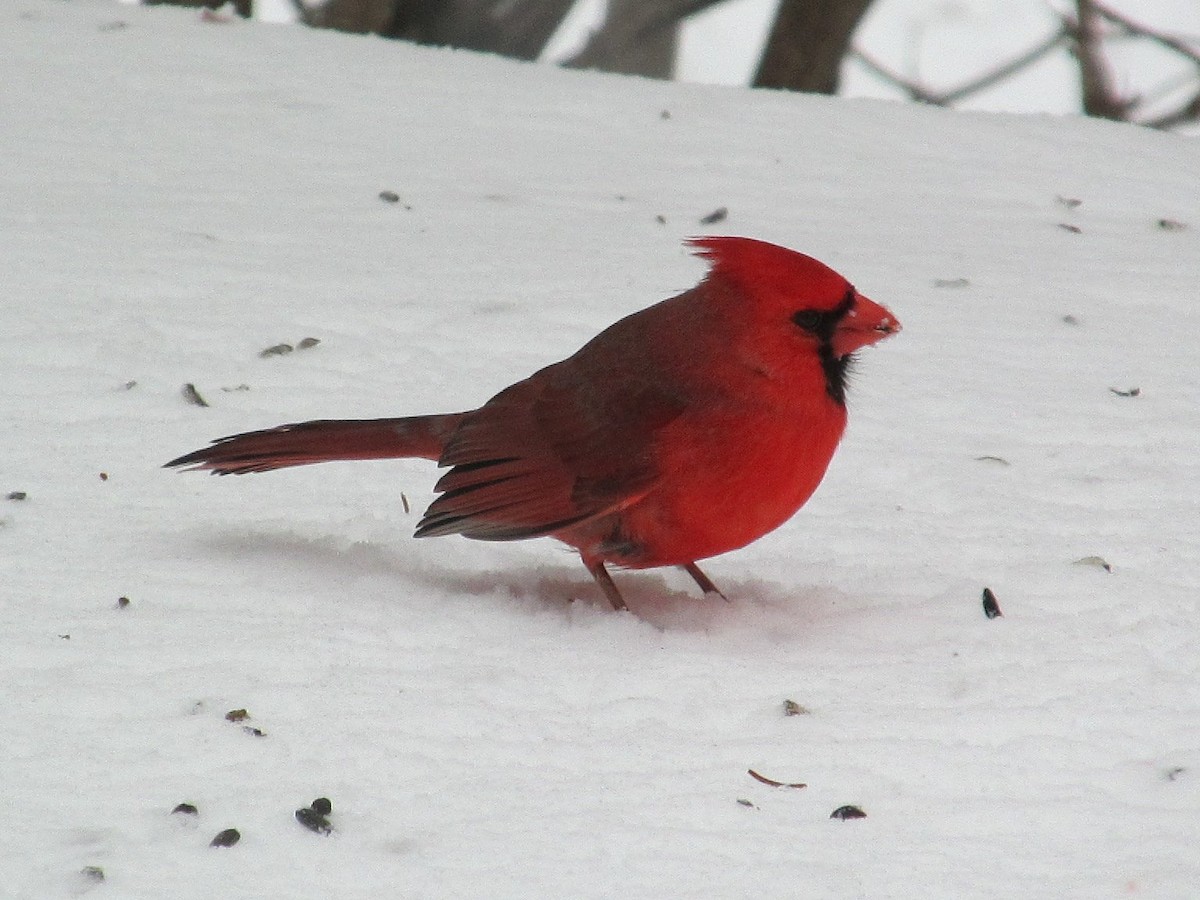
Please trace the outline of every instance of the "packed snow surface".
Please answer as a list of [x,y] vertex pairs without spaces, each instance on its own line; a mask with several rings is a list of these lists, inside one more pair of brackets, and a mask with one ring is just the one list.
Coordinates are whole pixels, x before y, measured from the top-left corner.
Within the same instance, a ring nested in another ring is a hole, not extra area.
[[[0,235],[4,257],[0,320],[5,428],[0,443],[1,894],[7,897],[335,898],[1193,898],[1200,895],[1200,355],[1195,329],[1200,263],[1200,142],[1078,118],[984,114],[619,78],[294,27],[218,21],[190,10],[19,0],[0,9]],[[575,557],[547,539],[506,545],[410,537],[438,473],[428,461],[344,463],[222,480],[161,470],[161,463],[225,434],[310,418],[383,416],[469,409],[536,368],[566,356],[611,321],[695,284],[704,267],[680,242],[698,233],[747,234],[820,257],[901,317],[904,333],[862,354],[851,388],[850,428],[821,489],[783,529],[704,566],[731,601],[703,598],[679,571],[616,572],[633,612],[614,614]],[[293,814],[319,796],[332,800],[328,836],[303,828]],[[318,345],[261,358],[262,349],[311,337]],[[994,590],[1004,616],[984,617],[982,588]],[[242,834],[235,847],[208,846],[227,827]],[[830,819],[845,804],[867,817]]]

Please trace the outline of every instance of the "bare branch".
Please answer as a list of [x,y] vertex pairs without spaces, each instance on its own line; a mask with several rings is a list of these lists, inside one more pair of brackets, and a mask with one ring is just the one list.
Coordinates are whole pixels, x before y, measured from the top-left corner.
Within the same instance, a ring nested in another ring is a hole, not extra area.
[[1184,56],[1200,66],[1200,49],[1190,45],[1185,41],[1143,25],[1128,18],[1104,4],[1095,0],[1090,0],[1090,4],[1097,14],[1122,28],[1129,33],[1152,40]]
[[852,47],[851,52],[864,66],[889,83],[905,91],[911,99],[937,106],[942,106],[946,105],[940,94],[934,94],[919,84],[892,71],[869,55],[859,47]]
[[1200,47],[1193,47],[1185,41],[1140,24],[1111,9],[1100,0],[1076,0],[1079,20],[1064,14],[1058,29],[1036,45],[1018,56],[950,90],[936,91],[893,71],[857,46],[850,51],[865,67],[884,80],[903,91],[913,100],[937,106],[948,106],[1008,78],[1068,43],[1079,62],[1084,111],[1089,115],[1121,121],[1128,121],[1158,129],[1169,129],[1188,122],[1200,121],[1200,91],[1173,111],[1142,119],[1135,113],[1146,105],[1145,98],[1122,97],[1116,89],[1103,47],[1105,35],[1100,19],[1106,20],[1125,34],[1156,42],[1200,65]]
[[1175,111],[1138,123],[1148,127],[1163,130],[1167,130],[1186,123],[1200,120],[1200,91],[1197,94]]
[[1042,58],[1061,46],[1070,32],[1064,25],[1061,29],[1024,53],[1001,65],[954,89],[946,91],[940,95],[944,103],[951,103],[992,86]]
[[992,86],[1037,61],[1062,45],[1071,32],[1065,23],[1060,29],[1033,47],[1016,57],[950,90],[936,92],[891,71],[857,47],[851,51],[865,66],[887,81],[904,90],[912,99],[938,106],[946,106]]

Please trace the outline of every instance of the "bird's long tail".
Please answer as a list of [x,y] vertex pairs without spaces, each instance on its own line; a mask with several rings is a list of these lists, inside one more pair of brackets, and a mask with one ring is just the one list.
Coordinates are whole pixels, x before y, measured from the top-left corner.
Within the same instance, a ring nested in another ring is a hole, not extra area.
[[166,468],[179,467],[194,470],[206,470],[219,475],[251,473],[331,461],[419,457],[437,460],[465,413],[364,420],[317,420],[287,425],[220,438],[207,447],[182,456],[165,464]]

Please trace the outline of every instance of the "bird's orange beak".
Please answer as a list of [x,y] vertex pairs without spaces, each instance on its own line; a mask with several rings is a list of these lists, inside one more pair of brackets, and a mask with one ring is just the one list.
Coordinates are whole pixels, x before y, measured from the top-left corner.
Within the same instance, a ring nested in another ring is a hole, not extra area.
[[866,346],[873,344],[901,330],[901,326],[898,320],[889,310],[859,293],[854,306],[840,322],[834,332],[832,343],[835,354],[840,357]]

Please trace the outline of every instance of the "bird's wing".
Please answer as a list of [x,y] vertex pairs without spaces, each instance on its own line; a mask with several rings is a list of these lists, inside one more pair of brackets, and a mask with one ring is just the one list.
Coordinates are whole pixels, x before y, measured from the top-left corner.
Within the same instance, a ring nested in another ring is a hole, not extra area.
[[585,520],[623,508],[646,494],[660,475],[654,452],[656,435],[686,410],[684,399],[639,373],[607,371],[601,374],[558,363],[514,385],[465,418],[447,444],[439,464],[452,467],[435,486],[441,495],[431,504],[416,531],[417,537],[456,533],[482,540],[513,540],[553,533]]

